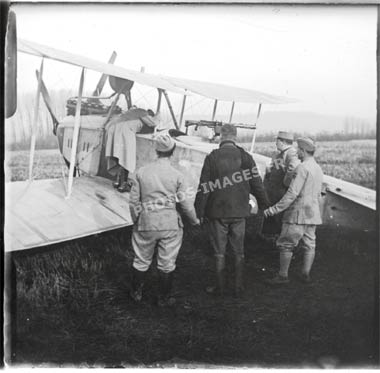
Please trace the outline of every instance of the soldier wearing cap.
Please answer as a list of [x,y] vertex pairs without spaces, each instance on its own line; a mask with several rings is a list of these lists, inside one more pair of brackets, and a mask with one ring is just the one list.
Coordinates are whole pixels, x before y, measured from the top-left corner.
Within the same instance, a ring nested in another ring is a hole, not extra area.
[[[242,148],[236,145],[237,128],[229,124],[224,124],[221,129],[221,140],[219,149],[213,150],[205,159],[201,173],[198,191],[195,202],[198,219],[207,219],[210,238],[215,254],[216,272],[216,285],[205,288],[207,292],[223,296],[225,284],[225,256],[228,242],[233,251],[235,258],[235,282],[234,291],[236,296],[242,295],[243,289],[244,245],[246,218],[250,215],[249,194],[254,195],[260,208],[263,209],[269,206],[261,178],[257,171],[255,163],[251,155]],[[248,176],[244,179],[242,175]]]
[[322,190],[323,173],[321,168],[316,162],[314,158],[314,153],[316,148],[313,140],[309,138],[297,138],[298,148],[297,154],[301,162],[297,167],[293,175],[293,178],[287,191],[280,201],[275,204],[263,212],[265,217],[276,215],[284,211],[281,233],[276,243],[280,251],[280,269],[278,274],[267,282],[271,284],[284,284],[289,282],[288,275],[288,270],[292,257],[294,248],[300,243],[304,253],[302,272],[300,278],[305,282],[310,282],[310,271],[314,260],[315,252],[315,236],[316,226],[322,224],[319,202]]
[[176,259],[182,243],[183,231],[183,223],[181,217],[176,208],[176,200],[180,205],[181,209],[193,225],[199,224],[192,202],[187,196],[187,190],[183,174],[174,168],[170,163],[170,159],[175,149],[175,141],[168,135],[158,135],[155,142],[155,147],[158,158],[157,160],[140,168],[136,174],[136,180],[133,185],[130,196],[130,210],[134,225],[132,237],[132,245],[135,254],[132,271],[132,284],[130,295],[136,301],[140,301],[147,271],[150,267],[155,249],[157,246],[157,265],[159,273],[159,291],[158,304],[162,306],[174,304],[175,300],[170,294],[172,285],[174,271],[176,267]]
[[[264,185],[270,201],[272,205],[278,202],[286,192],[290,184],[295,169],[300,162],[297,156],[297,152],[293,146],[294,137],[292,133],[284,131],[279,131],[276,140],[276,147],[278,152],[276,154],[272,159],[270,166],[268,167],[264,181]],[[281,222],[282,214],[281,214],[265,222],[264,231],[268,231],[270,225],[274,229],[275,233],[279,233],[281,229]]]

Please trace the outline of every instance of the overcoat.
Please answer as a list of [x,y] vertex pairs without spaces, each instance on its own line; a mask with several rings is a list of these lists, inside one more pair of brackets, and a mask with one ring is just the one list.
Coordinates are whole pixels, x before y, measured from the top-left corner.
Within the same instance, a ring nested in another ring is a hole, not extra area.
[[313,157],[307,159],[298,165],[293,176],[293,178],[287,191],[280,201],[270,208],[271,211],[276,214],[285,211],[283,217],[282,222],[296,224],[319,225],[322,223],[320,208],[320,201],[322,189],[323,175],[322,170]]
[[263,185],[262,180],[252,156],[243,149],[239,147],[232,141],[225,141],[220,144],[219,149],[213,150],[210,154],[206,156],[201,173],[199,186],[195,201],[195,208],[199,218],[207,217],[211,219],[230,218],[244,218],[250,216],[249,194],[254,195],[261,209],[266,208],[269,204]]

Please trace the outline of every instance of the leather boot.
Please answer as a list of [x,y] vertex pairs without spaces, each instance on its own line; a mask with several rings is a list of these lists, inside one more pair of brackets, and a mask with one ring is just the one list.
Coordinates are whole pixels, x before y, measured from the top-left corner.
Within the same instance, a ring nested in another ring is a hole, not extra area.
[[126,192],[130,192],[132,185],[128,180],[129,171],[121,167],[120,170],[119,186],[117,189],[118,191],[122,193]]
[[238,255],[235,258],[235,284],[234,293],[235,297],[239,297],[243,295],[244,289],[244,256]]
[[117,172],[115,181],[112,184],[115,189],[117,189],[120,185],[120,168]]
[[167,273],[160,271],[159,272],[159,287],[158,306],[162,307],[167,306],[173,306],[176,302],[175,298],[171,296],[172,285],[173,281],[173,277],[174,273],[172,272]]
[[224,295],[225,285],[225,257],[223,256],[217,256],[216,259],[216,285],[207,287],[206,290],[207,293],[212,294],[223,296]]
[[139,271],[133,267],[132,270],[132,275],[130,293],[131,298],[136,302],[140,302],[142,299],[142,294],[143,288],[145,281],[146,276],[146,272]]

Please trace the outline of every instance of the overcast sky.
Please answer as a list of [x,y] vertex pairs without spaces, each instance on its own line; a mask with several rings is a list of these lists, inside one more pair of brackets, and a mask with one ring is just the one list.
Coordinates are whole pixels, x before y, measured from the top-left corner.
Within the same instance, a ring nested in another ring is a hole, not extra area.
[[[116,65],[139,70],[142,65],[148,72],[216,82],[244,87],[299,99],[300,103],[267,108],[267,110],[302,110],[325,114],[360,116],[374,121],[376,110],[376,6],[340,6],[206,5],[90,5],[64,4],[56,5],[27,4],[15,6],[19,37],[103,61],[107,60],[114,49],[118,54]],[[80,69],[48,60],[45,65],[44,77],[49,88],[78,88]],[[18,85],[20,93],[36,88],[35,70],[40,64],[39,58],[19,54],[18,65]],[[100,74],[87,73],[86,86],[92,91]]]

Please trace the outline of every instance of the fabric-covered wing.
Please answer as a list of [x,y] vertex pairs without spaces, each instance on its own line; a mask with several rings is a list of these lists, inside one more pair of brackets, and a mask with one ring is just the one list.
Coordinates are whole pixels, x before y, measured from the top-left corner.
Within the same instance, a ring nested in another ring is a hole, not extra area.
[[172,77],[160,76],[179,88],[185,89],[202,96],[223,101],[229,101],[251,103],[283,104],[286,103],[296,102],[296,100],[268,94],[258,91],[220,84],[208,82],[185,79]]
[[5,243],[5,252],[24,250],[66,241],[132,225],[129,207],[129,194],[116,191],[112,186],[112,181],[99,177],[92,177],[83,176],[74,178],[74,187],[70,199],[65,198],[66,192],[63,179],[56,179],[36,180],[31,183],[27,181],[5,183],[5,225],[4,229]]
[[140,72],[101,62],[85,57],[67,52],[22,39],[18,39],[18,50],[21,52],[51,59],[87,68],[109,75],[131,80],[141,84],[185,95],[193,93],[206,97],[223,101],[252,103],[273,104],[280,104],[296,102],[295,100],[258,91],[215,83],[164,76]]
[[87,68],[109,75],[134,81],[140,84],[162,89],[181,94],[185,94],[184,90],[176,87],[168,81],[161,78],[155,75],[136,71],[101,62],[82,56],[63,51],[32,42],[22,39],[18,39],[18,43],[17,47],[19,51],[24,53],[47,58],[74,65]]

